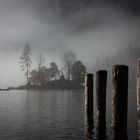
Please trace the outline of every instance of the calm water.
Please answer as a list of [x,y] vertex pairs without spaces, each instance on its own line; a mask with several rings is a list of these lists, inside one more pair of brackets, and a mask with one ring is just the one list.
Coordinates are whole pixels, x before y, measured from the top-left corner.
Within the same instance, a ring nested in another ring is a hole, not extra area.
[[[62,91],[22,91],[12,91],[0,92],[0,140],[67,140],[65,139],[72,140],[86,140],[93,139],[104,140],[105,138],[108,140],[112,140],[112,131],[110,127],[111,119],[111,94],[107,94],[107,112],[106,129],[98,129],[98,124],[96,120],[96,113],[94,109],[94,119],[93,126],[89,124],[86,118],[84,106],[84,90]],[[133,140],[138,139],[138,124],[136,109],[136,99],[135,92],[129,92],[129,99],[128,122],[128,139]]]

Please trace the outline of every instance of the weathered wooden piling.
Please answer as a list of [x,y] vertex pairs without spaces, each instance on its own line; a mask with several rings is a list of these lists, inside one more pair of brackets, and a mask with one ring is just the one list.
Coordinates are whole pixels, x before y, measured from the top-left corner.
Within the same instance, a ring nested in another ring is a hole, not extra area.
[[93,74],[86,74],[85,77],[85,105],[86,113],[92,117],[93,117]]
[[128,100],[128,66],[122,65],[114,65],[113,68],[113,73],[112,71],[113,80],[112,91],[113,95],[112,100],[112,123],[111,125],[112,127],[117,133],[120,132],[126,133],[127,131],[127,116]]
[[138,124],[138,139],[140,139],[140,57],[137,61],[137,75],[136,73],[137,77],[137,110]]
[[137,108],[138,114],[140,117],[140,59],[138,59],[137,64]]
[[94,133],[93,130],[94,126],[93,122],[94,124],[93,120],[93,116],[87,113],[85,113],[85,119],[86,129],[86,133],[87,137],[91,137]]
[[96,74],[96,99],[97,115],[97,119],[99,122],[99,123],[103,121],[105,122],[106,118],[106,93],[107,77],[107,71],[105,70],[99,70],[101,71],[97,71]]

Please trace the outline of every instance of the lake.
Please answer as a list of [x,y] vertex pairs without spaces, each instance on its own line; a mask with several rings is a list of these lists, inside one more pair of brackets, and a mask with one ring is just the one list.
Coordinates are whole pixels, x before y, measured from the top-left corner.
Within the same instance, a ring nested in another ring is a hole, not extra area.
[[[113,140],[112,134],[112,130],[110,126],[111,122],[111,94],[109,89],[107,95],[107,103],[106,124],[106,129],[99,129],[96,117],[96,103],[94,100],[94,117],[93,124],[88,124],[85,113],[84,100],[84,90],[72,90],[66,91],[68,90],[60,91],[62,90],[56,91],[52,90],[48,91],[30,90],[29,91],[23,90],[15,90],[9,91],[0,92],[0,140],[67,140],[65,139],[72,140],[90,140],[94,139],[101,140],[107,139],[108,140]],[[138,121],[136,109],[136,95],[135,91],[129,91],[128,114],[128,130],[127,134],[128,140],[133,140],[138,139]],[[105,132],[105,136],[101,135]]]

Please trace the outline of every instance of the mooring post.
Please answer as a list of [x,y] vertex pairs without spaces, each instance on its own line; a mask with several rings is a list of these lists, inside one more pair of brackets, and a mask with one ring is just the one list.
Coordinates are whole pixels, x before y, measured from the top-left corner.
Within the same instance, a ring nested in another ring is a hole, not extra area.
[[86,74],[85,77],[85,105],[86,113],[92,117],[93,117],[93,74]]
[[89,137],[91,137],[93,134],[94,123],[93,120],[93,116],[87,113],[85,113],[85,119],[86,131],[86,135]]
[[92,136],[93,132],[93,74],[86,74],[85,77],[85,118],[86,126],[87,136],[90,137]]
[[138,116],[140,116],[140,59],[138,59],[137,64],[137,108]]
[[137,61],[137,75],[136,73],[137,77],[137,111],[138,125],[138,139],[140,139],[140,57]]
[[112,123],[111,125],[114,130],[118,133],[118,131],[125,135],[125,134],[127,131],[127,116],[128,100],[128,66],[122,65],[114,65],[113,68],[112,76],[113,76],[112,95],[113,93],[112,102]]
[[98,123],[102,122],[105,122],[106,118],[106,93],[107,77],[107,71],[105,70],[100,70],[96,72],[96,99],[97,115],[97,120],[100,122]]

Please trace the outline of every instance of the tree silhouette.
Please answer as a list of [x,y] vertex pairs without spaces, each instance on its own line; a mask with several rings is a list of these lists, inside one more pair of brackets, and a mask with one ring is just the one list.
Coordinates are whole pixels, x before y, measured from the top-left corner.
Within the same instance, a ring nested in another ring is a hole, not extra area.
[[50,65],[52,67],[48,68],[50,69],[51,78],[53,79],[54,77],[55,79],[58,74],[59,76],[60,70],[59,72],[58,66],[55,62],[51,62]]
[[49,68],[47,68],[44,66],[43,65],[40,69],[40,84],[43,85],[47,82],[50,81],[50,76],[51,78],[50,73],[50,72]]
[[22,54],[20,58],[20,62],[22,71],[25,71],[25,73],[27,80],[27,85],[29,82],[29,69],[31,66],[31,61],[30,57],[31,53],[31,49],[29,45],[27,44],[26,44],[23,50]]
[[82,62],[82,61],[79,60],[77,61],[73,64],[71,73],[72,75],[72,81],[73,81],[75,85],[80,86],[84,85],[83,84],[86,71],[86,68]]
[[70,80],[71,78],[71,72],[72,66],[75,62],[77,60],[77,56],[76,55],[73,51],[69,51],[64,53],[64,59],[63,57],[64,61],[64,68],[66,71],[67,75],[67,79]]
[[30,80],[33,85],[39,85],[39,72],[36,70],[32,70],[30,73]]
[[41,82],[41,66],[42,68],[44,61],[45,63],[45,59],[42,53],[39,53],[37,61],[38,69],[38,84],[42,83]]

